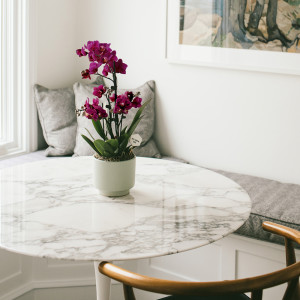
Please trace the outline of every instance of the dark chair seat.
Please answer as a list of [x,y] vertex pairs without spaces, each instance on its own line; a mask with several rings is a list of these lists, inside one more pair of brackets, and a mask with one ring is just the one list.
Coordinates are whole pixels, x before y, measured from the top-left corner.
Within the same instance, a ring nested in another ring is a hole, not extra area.
[[238,294],[240,295],[222,296],[208,296],[204,297],[194,296],[170,296],[158,299],[159,300],[249,300],[250,298],[243,294]]

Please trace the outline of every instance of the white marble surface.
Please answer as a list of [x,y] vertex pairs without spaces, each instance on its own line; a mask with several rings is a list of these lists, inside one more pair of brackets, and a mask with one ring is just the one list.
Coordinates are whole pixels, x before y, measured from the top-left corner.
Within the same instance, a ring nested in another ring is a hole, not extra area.
[[1,204],[0,219],[0,247],[15,252],[35,256],[59,259],[100,261],[107,260],[124,260],[159,256],[189,250],[215,241],[234,231],[243,224],[250,214],[251,202],[247,193],[234,182],[214,172],[190,165],[170,161],[145,158],[137,158],[137,168],[136,183],[129,195],[119,198],[110,198],[99,195],[92,184],[92,159],[88,157],[68,158],[30,163],[0,170],[0,198]]

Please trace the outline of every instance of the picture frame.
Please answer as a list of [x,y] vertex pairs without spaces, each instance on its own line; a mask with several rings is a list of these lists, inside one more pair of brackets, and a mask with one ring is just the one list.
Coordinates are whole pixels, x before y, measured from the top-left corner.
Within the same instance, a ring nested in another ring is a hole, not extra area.
[[300,75],[300,53],[292,53],[273,51],[269,51],[242,49],[226,48],[207,46],[189,45],[179,44],[179,37],[180,11],[180,0],[167,0],[167,29],[166,52],[166,58],[169,63],[196,65],[207,67],[224,68],[229,69],[255,71],[287,74]]

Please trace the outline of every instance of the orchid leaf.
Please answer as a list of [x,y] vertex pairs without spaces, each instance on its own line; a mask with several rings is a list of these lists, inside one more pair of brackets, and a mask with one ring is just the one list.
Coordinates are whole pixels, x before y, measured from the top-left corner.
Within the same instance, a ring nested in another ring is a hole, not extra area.
[[123,128],[120,134],[120,136],[118,140],[119,141],[119,145],[121,145],[121,144],[124,140],[126,138],[126,134],[127,126],[124,128]]
[[86,128],[85,129],[88,133],[94,142],[95,138],[91,135],[90,131]]
[[124,133],[125,133],[128,126],[124,127],[126,128],[123,128],[120,134],[121,137]]
[[106,126],[109,133],[112,139],[114,139],[114,135],[112,130],[111,125],[108,121],[107,119],[106,121]]
[[118,148],[119,144],[118,140],[116,139],[109,139],[111,140],[107,140],[106,143],[110,145],[113,149],[114,153],[117,148]]
[[141,117],[138,119],[133,123],[131,125],[128,131],[127,130],[127,135],[130,137],[133,133],[140,121],[141,121],[142,117]]
[[130,136],[126,133],[123,138],[123,140],[120,144],[120,152],[123,152],[124,150],[127,146]]
[[102,140],[99,139],[94,141],[94,145],[96,148],[101,154],[102,155],[103,155],[105,150],[104,146],[105,142]]
[[107,138],[105,134],[104,130],[101,124],[100,120],[92,120],[92,122],[94,126],[95,129],[100,136],[103,140],[107,140]]
[[111,153],[109,153],[105,151],[104,150],[103,156],[106,157],[111,157]]
[[115,148],[113,148],[117,145],[118,148],[118,145],[115,143],[118,141],[108,140],[111,142],[101,140],[98,140],[94,141],[94,143],[95,146],[103,155],[108,156],[112,156],[113,152],[114,154]]
[[131,131],[131,133],[130,135],[135,131],[131,129],[134,127],[134,129],[135,129],[137,125],[140,121],[141,119],[141,115],[146,106],[150,103],[151,99],[147,101],[139,108],[139,109],[134,117],[132,122],[127,132],[128,135]]
[[101,154],[95,146],[93,142],[93,140],[92,142],[89,138],[82,134],[83,135],[81,135],[84,140],[90,145],[95,152],[101,155]]

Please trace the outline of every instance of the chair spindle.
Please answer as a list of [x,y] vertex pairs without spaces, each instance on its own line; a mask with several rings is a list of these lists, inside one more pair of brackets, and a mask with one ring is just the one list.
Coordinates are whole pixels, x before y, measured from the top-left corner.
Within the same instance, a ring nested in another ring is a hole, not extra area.
[[136,300],[133,290],[134,289],[130,286],[123,284],[123,288],[125,299],[126,300]]

